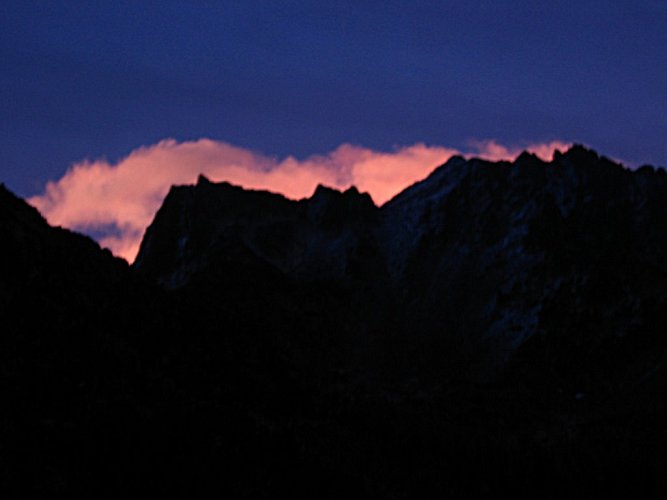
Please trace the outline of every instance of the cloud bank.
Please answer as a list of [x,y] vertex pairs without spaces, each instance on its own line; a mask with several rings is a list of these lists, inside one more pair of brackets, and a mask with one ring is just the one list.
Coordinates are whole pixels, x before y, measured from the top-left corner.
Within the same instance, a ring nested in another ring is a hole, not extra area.
[[48,183],[44,193],[27,200],[44,215],[49,223],[96,235],[100,244],[130,262],[134,261],[142,236],[172,184],[193,184],[200,173],[215,181],[226,181],[249,188],[270,190],[294,199],[310,197],[319,183],[342,190],[354,185],[361,191],[367,191],[379,206],[411,184],[424,178],[453,155],[476,156],[495,161],[513,160],[524,148],[547,160],[551,159],[554,149],[565,150],[570,145],[559,141],[520,148],[509,148],[494,141],[471,142],[472,151],[464,153],[454,148],[421,144],[398,148],[390,152],[381,152],[345,143],[328,154],[312,156],[302,160],[289,156],[282,159],[271,157],[223,142],[205,139],[183,143],[168,139],[153,145],[138,148],[114,165],[104,160],[86,161],[75,164],[59,180]]

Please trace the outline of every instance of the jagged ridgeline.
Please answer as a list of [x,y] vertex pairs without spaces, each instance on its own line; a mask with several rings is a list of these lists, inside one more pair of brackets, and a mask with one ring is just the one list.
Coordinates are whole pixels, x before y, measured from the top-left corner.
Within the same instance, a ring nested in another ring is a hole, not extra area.
[[368,316],[361,320],[367,330],[391,315],[393,330],[405,335],[405,346],[424,343],[454,342],[474,349],[488,345],[487,354],[504,363],[523,345],[555,334],[571,339],[585,337],[588,341],[625,337],[641,320],[636,311],[647,301],[662,301],[667,283],[667,174],[648,167],[632,172],[579,146],[547,163],[525,153],[513,163],[492,163],[455,157],[423,181],[410,187],[379,209],[367,195],[352,188],[343,193],[320,186],[311,198],[295,202],[273,193],[246,190],[226,183],[214,184],[202,177],[196,186],[173,187],[145,236],[134,268],[152,280],[173,290],[204,281],[217,286],[250,284],[253,294],[265,275],[286,285],[319,285],[323,290],[335,286],[361,301]]
[[649,166],[631,171],[578,145],[547,163],[526,152],[510,164],[455,157],[381,207],[353,187],[343,193],[320,185],[311,198],[298,201],[200,178],[195,186],[173,186],[146,233],[136,262],[131,268],[84,236],[50,227],[34,209],[0,187],[0,301],[2,393],[8,408],[0,420],[1,481],[10,493],[26,496],[82,493],[99,497],[177,492],[190,496],[258,496],[415,498],[446,494],[629,492],[665,486],[667,423],[667,173]]

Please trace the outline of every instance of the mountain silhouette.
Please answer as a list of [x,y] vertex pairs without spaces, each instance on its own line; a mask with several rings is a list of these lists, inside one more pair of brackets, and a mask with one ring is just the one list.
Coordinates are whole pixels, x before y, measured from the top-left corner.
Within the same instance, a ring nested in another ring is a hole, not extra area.
[[177,492],[185,496],[404,498],[502,493],[580,494],[627,493],[665,489],[667,391],[667,173],[649,166],[632,171],[579,145],[547,162],[525,152],[512,163],[455,157],[381,207],[354,187],[342,192],[320,185],[311,198],[295,201],[274,193],[250,190],[200,177],[195,186],[173,186],[147,230],[136,261],[131,267],[86,237],[47,224],[37,211],[0,186],[0,301],[2,393],[6,402],[0,433],[3,489],[14,496],[73,494],[108,497]]

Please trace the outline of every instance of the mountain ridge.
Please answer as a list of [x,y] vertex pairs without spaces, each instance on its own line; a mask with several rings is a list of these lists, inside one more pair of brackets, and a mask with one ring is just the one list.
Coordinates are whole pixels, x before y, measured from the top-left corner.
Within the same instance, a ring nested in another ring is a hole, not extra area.
[[199,179],[196,185],[173,187],[146,233],[139,259],[130,267],[88,238],[51,226],[31,207],[0,186],[0,326],[0,386],[8,409],[0,420],[1,489],[10,496],[84,495],[101,498],[174,492],[193,497],[311,496],[405,498],[488,493],[591,494],[666,490],[667,432],[667,177],[664,170],[644,167],[633,172],[578,145],[547,163],[528,153],[500,164],[456,157],[381,207],[354,188],[343,192],[320,186],[311,198],[295,201],[280,195]]
[[[253,213],[229,207],[230,185],[209,183],[191,188],[176,188],[193,202],[172,209],[169,195],[146,235],[134,267],[151,279],[175,287],[186,285],[190,273],[205,272],[207,264],[221,254],[217,245],[227,245],[226,252],[246,252],[247,257],[274,267],[279,273],[303,279],[318,273],[343,281],[362,282],[367,289],[390,287],[389,300],[398,300],[399,289],[408,299],[406,315],[421,318],[440,317],[446,325],[461,301],[470,318],[485,318],[466,335],[496,340],[507,337],[496,349],[511,352],[538,330],[541,308],[559,288],[558,278],[540,282],[545,267],[561,258],[555,252],[563,246],[549,236],[549,231],[575,231],[567,238],[575,247],[593,237],[597,246],[610,234],[600,234],[599,222],[629,242],[643,238],[655,240],[654,230],[638,235],[635,223],[666,229],[660,218],[667,208],[658,201],[667,191],[666,177],[663,170],[633,172],[581,146],[573,146],[567,153],[557,153],[551,163],[525,152],[513,162],[492,163],[477,159],[452,158],[425,179],[409,187],[381,207],[376,207],[369,198],[351,189],[343,193],[319,186],[311,198],[295,201],[273,194],[234,188],[234,198],[241,206],[253,196],[256,205]],[[151,272],[151,238],[156,226],[180,228],[159,253],[174,256],[166,268],[178,274],[178,278]],[[491,318],[497,311],[496,303],[515,289],[524,289],[536,306],[523,297],[513,310],[506,302],[501,317]],[[164,217],[168,210],[194,220],[206,219],[207,229],[189,232],[190,225]],[[200,248],[179,255],[177,249],[184,241],[203,241]],[[652,244],[652,254],[667,257],[664,236]],[[665,273],[663,260],[644,252],[641,256]],[[614,228],[610,213],[626,225]],[[455,289],[462,290],[461,297],[451,296]],[[640,222],[651,215],[651,223]],[[544,223],[554,226],[545,232]],[[644,203],[654,204],[649,212]]]

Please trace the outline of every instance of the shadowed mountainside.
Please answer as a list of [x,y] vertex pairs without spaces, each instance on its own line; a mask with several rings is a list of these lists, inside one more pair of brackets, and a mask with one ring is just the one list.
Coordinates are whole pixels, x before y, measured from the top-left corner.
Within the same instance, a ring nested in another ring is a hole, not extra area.
[[[457,375],[482,376],[488,369],[504,365],[524,346],[561,338],[583,343],[594,351],[599,343],[621,342],[663,308],[667,295],[667,174],[648,167],[632,172],[580,146],[546,164],[531,154],[523,154],[513,163],[491,163],[454,157],[425,180],[412,186],[381,208],[375,207],[368,196],[351,189],[343,193],[319,186],[312,198],[294,202],[274,193],[247,191],[225,183],[213,184],[201,177],[196,187],[174,187],[147,232],[134,267],[143,275],[171,289],[196,289],[203,280],[220,289],[237,273],[241,282],[251,275],[273,275],[277,282],[341,288],[365,309],[357,326],[360,331],[384,329],[388,313],[402,350],[421,349],[434,360],[419,359],[415,366],[437,368],[451,354],[467,356],[475,373],[469,373],[456,362]],[[567,391],[587,392],[583,379]]]
[[342,193],[320,186],[311,198],[293,202],[279,195],[199,180],[196,186],[173,187],[144,237],[138,258],[131,268],[83,236],[49,226],[34,209],[0,187],[2,386],[7,408],[0,429],[2,483],[13,495],[43,496],[70,493],[107,497],[175,492],[190,496],[273,497],[278,493],[294,496],[408,498],[447,494],[628,492],[665,487],[667,355],[667,174],[649,166],[632,172],[577,145],[548,164],[526,153],[510,164],[454,158],[380,208],[354,188]]

